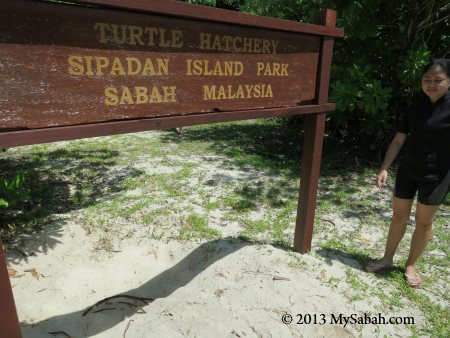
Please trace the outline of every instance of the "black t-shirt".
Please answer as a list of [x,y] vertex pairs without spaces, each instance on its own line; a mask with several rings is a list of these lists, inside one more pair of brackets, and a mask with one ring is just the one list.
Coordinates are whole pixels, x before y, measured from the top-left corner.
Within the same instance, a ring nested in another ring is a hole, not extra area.
[[440,180],[450,171],[450,92],[448,92],[433,104],[426,95],[422,95],[419,99],[410,106],[402,117],[398,128],[398,132],[408,134],[405,146],[405,153],[402,163],[416,172],[426,181],[435,181]]

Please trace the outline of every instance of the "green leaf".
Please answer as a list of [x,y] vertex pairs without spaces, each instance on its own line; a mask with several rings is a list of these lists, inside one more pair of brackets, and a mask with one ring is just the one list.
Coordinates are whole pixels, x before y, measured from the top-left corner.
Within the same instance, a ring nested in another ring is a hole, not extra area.
[[8,203],[5,199],[1,198],[0,199],[0,209],[1,207],[8,208],[9,204]]

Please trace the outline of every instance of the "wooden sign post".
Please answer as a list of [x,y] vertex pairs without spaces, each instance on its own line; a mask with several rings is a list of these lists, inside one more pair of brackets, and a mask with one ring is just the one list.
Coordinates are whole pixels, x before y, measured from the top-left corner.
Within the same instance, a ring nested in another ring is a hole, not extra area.
[[[292,115],[306,115],[306,125],[299,200],[294,243],[294,249],[302,253],[310,251],[326,113],[336,106],[328,102],[328,90],[334,37],[343,37],[343,30],[335,27],[336,12],[326,10],[319,21],[314,25],[251,15],[182,3],[172,0],[71,0],[77,5],[31,0],[3,0],[0,15],[0,148],[57,141],[219,122]],[[16,313],[3,257],[0,255],[0,319]],[[11,321],[0,320],[0,335],[7,331],[9,337],[19,336],[15,316]]]

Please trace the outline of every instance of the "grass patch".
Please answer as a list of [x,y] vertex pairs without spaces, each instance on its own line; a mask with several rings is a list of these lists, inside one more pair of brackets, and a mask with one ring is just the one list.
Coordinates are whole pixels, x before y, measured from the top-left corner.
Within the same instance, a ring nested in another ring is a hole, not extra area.
[[182,223],[182,227],[179,234],[178,238],[183,240],[187,240],[195,238],[208,239],[212,239],[220,237],[221,234],[218,230],[208,227],[208,221],[207,217],[199,215],[193,214],[187,217]]

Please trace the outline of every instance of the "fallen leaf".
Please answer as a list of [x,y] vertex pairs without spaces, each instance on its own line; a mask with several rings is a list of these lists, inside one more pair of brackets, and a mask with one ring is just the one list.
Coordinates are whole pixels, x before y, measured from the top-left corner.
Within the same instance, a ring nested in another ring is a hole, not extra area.
[[38,280],[39,280],[41,276],[42,278],[42,274],[40,274],[35,268],[31,268],[33,269],[28,269],[23,271],[27,272],[31,272],[32,276]]
[[13,277],[17,275],[17,271],[11,268],[7,268],[9,277]]
[[34,269],[31,273],[33,277],[37,279],[38,281],[41,275],[40,274],[40,273],[35,270]]

